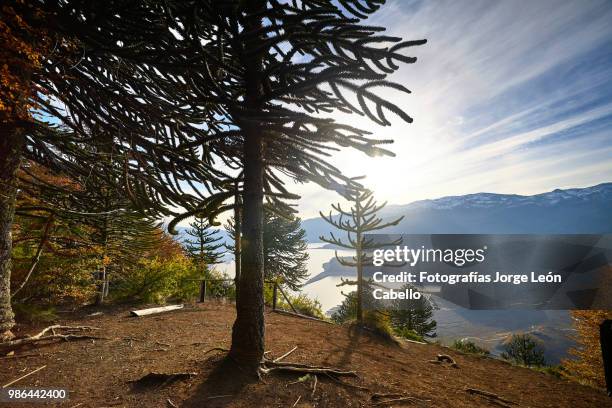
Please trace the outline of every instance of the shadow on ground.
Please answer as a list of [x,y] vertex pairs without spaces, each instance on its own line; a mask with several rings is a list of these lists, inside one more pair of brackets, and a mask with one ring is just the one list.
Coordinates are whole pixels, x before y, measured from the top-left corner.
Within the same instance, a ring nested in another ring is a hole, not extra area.
[[206,374],[206,379],[193,390],[191,396],[181,404],[181,407],[187,408],[214,407],[224,407],[230,405],[246,386],[259,381],[257,377],[246,372],[232,360],[224,355],[220,355],[207,360],[201,370]]

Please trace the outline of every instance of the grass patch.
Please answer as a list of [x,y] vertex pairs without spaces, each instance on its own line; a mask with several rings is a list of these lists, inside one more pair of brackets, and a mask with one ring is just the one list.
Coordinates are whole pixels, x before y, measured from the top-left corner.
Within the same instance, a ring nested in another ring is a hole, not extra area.
[[402,329],[394,329],[395,334],[399,337],[404,339],[421,342],[425,342],[425,341],[424,337],[417,333],[416,331],[404,328],[400,328]]
[[459,351],[470,354],[474,354],[486,356],[490,355],[490,351],[484,348],[479,346],[472,341],[466,340],[455,340],[451,347],[452,348]]
[[566,368],[561,365],[557,365],[553,366],[533,367],[531,368],[535,370],[546,374],[551,375],[557,378],[564,378],[568,377],[568,373]]
[[50,323],[56,321],[58,318],[55,308],[50,306],[42,306],[30,304],[20,304],[18,303],[13,305],[13,309],[17,321],[32,323]]

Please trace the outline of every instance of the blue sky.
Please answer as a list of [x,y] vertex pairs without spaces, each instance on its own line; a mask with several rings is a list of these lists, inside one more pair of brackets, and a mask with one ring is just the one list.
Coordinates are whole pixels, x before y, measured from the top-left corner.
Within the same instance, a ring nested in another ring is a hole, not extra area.
[[[372,18],[372,23],[387,27],[390,33],[409,39],[428,38],[428,45],[410,50],[419,59],[416,64],[402,67],[392,78],[413,90],[410,96],[387,95],[414,117],[414,124],[403,124],[398,118],[391,127],[382,128],[353,116],[349,122],[373,131],[376,136],[393,138],[395,158],[368,158],[356,152],[342,152],[332,162],[352,176],[366,175],[365,184],[374,191],[378,199],[401,204],[421,199],[486,191],[504,193],[532,194],[559,188],[586,186],[612,180],[612,23],[612,1],[525,1],[407,1],[391,0]],[[324,191],[314,185],[296,185],[294,191],[303,195],[299,207],[301,215],[308,219],[339,199],[334,193]]]

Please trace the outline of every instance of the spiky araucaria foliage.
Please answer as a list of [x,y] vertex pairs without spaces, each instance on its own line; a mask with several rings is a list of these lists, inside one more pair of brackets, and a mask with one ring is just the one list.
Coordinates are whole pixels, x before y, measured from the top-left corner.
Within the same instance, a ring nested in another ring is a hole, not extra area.
[[[51,33],[58,46],[31,80],[50,96],[39,101],[45,114],[59,118],[66,127],[62,133],[33,122],[28,130],[26,157],[76,173],[87,174],[82,164],[99,157],[83,155],[83,144],[96,135],[113,135],[112,162],[108,169],[125,176],[125,193],[142,208],[173,215],[172,207],[181,206],[187,211],[170,225],[196,213],[213,216],[235,207],[225,202],[234,195],[223,182],[233,178],[219,169],[219,162],[243,174],[241,180],[243,232],[242,265],[231,354],[234,359],[249,366],[260,363],[263,353],[263,198],[278,212],[288,213],[291,209],[280,200],[296,198],[283,183],[288,178],[302,182],[311,181],[344,194],[360,185],[346,176],[332,163],[335,150],[352,147],[373,156],[392,154],[382,146],[391,141],[371,138],[369,132],[337,119],[339,113],[360,115],[379,125],[389,126],[391,114],[409,123],[413,119],[384,95],[384,90],[407,94],[409,89],[386,78],[403,64],[416,62],[414,57],[406,55],[409,47],[424,44],[425,40],[407,41],[383,34],[385,28],[368,25],[366,20],[382,6],[382,0],[303,1],[243,0],[108,2],[40,1],[41,8],[54,15]],[[14,139],[26,145],[22,137],[15,133]]]
[[207,265],[212,266],[223,262],[223,258],[226,251],[223,241],[223,237],[219,235],[219,231],[212,228],[207,218],[201,217],[195,217],[194,221],[189,224],[189,228],[186,232],[188,238],[184,240],[184,246],[190,258],[196,262],[203,274]]
[[[307,250],[308,245],[305,237],[306,233],[301,224],[301,219],[295,216],[283,217],[269,210],[266,205],[263,229],[265,278],[269,280],[275,280],[293,290],[299,290],[302,286],[303,282],[308,276],[307,264],[309,257]],[[230,236],[235,236],[236,231],[235,218],[231,218],[224,227]],[[229,244],[228,248],[233,251],[235,247]]]
[[[373,156],[392,154],[381,146],[391,141],[373,139],[369,132],[337,119],[339,113],[360,115],[381,126],[390,126],[390,113],[409,123],[413,119],[384,96],[382,89],[407,94],[407,88],[386,78],[404,63],[413,63],[416,59],[406,54],[410,47],[423,44],[425,40],[407,41],[383,34],[384,28],[367,25],[367,19],[384,3],[379,0],[320,1],[310,0],[295,2],[271,0],[237,1],[216,1],[211,0],[169,3],[176,21],[171,27],[182,45],[192,50],[192,65],[187,82],[194,100],[193,109],[200,109],[204,115],[214,111],[216,120],[207,124],[208,135],[200,139],[201,144],[215,153],[227,165],[243,172],[240,189],[242,193],[242,226],[241,277],[238,283],[237,318],[233,328],[231,356],[245,365],[255,366],[261,361],[264,349],[263,291],[264,269],[263,217],[265,200],[276,211],[285,215],[292,210],[283,200],[297,198],[285,185],[287,178],[303,182],[310,181],[344,194],[360,185],[345,175],[333,164],[333,152],[343,148],[354,148]],[[233,209],[233,205],[222,203],[233,194],[229,191],[213,194],[202,209],[194,209],[191,216],[203,210],[212,215]]]
[[376,204],[371,191],[356,191],[352,197],[352,207],[348,210],[343,210],[340,204],[333,204],[332,208],[337,211],[338,215],[334,217],[331,211],[328,216],[320,212],[321,217],[331,225],[346,233],[346,240],[336,237],[332,232],[329,237],[320,236],[320,240],[345,249],[354,250],[356,254],[349,258],[339,256],[336,250],[336,258],[341,265],[356,268],[357,276],[355,280],[343,279],[339,286],[350,285],[357,286],[356,303],[356,318],[359,323],[363,323],[363,310],[364,288],[363,267],[372,264],[372,256],[367,253],[374,249],[392,245],[397,245],[401,243],[401,238],[387,242],[364,237],[365,234],[381,230],[388,227],[397,225],[404,217],[400,217],[386,222],[376,214],[387,204]]

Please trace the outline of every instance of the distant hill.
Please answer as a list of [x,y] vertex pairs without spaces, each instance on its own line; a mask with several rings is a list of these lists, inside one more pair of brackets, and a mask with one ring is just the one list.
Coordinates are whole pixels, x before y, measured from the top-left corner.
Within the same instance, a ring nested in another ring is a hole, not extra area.
[[[461,233],[502,234],[523,233],[527,234],[596,233],[612,233],[612,183],[604,183],[592,187],[557,190],[530,196],[511,194],[478,193],[459,196],[450,196],[437,199],[416,201],[405,205],[391,205],[383,209],[380,214],[384,217],[405,216],[404,220],[397,226],[386,229],[385,233],[411,233],[418,234],[441,233]],[[321,218],[303,220],[303,226],[306,230],[308,242],[320,242],[319,237],[327,234],[334,229]]]
[[[382,217],[405,216],[404,220],[396,227],[385,229],[384,233],[410,233],[419,234],[442,233],[538,234],[575,233],[612,233],[612,182],[591,187],[559,190],[530,196],[484,193],[444,197],[439,199],[418,201],[404,205],[389,206],[381,211]],[[571,332],[571,318],[567,311],[515,310],[470,310],[448,305],[441,299],[435,300],[443,306],[435,312],[435,318],[438,322],[438,338],[444,342],[451,342],[455,339],[465,337],[486,345],[495,354],[499,354],[504,340],[513,331],[527,332],[545,341],[548,362],[557,363],[567,356],[567,349],[574,344],[566,334]],[[323,265],[323,271],[310,277],[307,285],[328,278],[343,276],[352,277],[355,273],[354,269],[341,266],[336,259],[331,259]],[[309,242],[320,242],[319,236],[333,230],[323,219],[307,219],[303,223]]]

